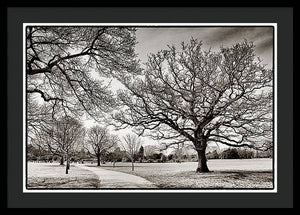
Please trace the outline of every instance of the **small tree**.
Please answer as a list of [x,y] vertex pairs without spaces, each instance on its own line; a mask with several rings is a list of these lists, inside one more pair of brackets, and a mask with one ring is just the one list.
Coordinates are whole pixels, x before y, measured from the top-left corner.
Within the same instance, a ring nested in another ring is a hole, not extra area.
[[213,151],[206,154],[207,159],[218,159],[219,157],[219,155],[216,150]]
[[47,152],[47,151],[46,147],[40,142],[44,140],[42,140],[39,138],[34,138],[36,139],[31,139],[31,144],[28,144],[27,149],[27,158],[29,161],[31,156],[35,158],[32,160],[39,161],[41,157],[45,155]]
[[163,154],[161,154],[160,161],[161,163],[165,163],[167,161],[167,157]]
[[122,161],[123,157],[123,153],[121,151],[119,147],[115,147],[117,148],[112,152],[112,155],[113,167],[115,167],[115,163],[118,162]]
[[139,150],[137,155],[137,159],[141,162],[143,162],[144,158],[144,148],[142,145]]
[[134,171],[134,167],[135,157],[138,153],[142,143],[140,138],[136,135],[132,134],[128,134],[124,137],[124,141],[123,148],[126,152],[131,161],[132,165],[132,171]]
[[253,158],[253,152],[249,150],[245,149],[239,149],[238,152],[239,158],[242,159],[249,159]]
[[220,157],[223,159],[239,159],[240,157],[239,158],[239,154],[237,150],[238,149],[232,148],[230,148],[226,150],[221,153]]
[[78,158],[82,163],[83,161],[87,156],[87,154],[85,150],[83,149],[85,148],[81,148],[79,152],[78,153]]
[[176,162],[181,163],[183,159],[184,154],[183,147],[184,149],[184,144],[175,144],[177,145],[176,149],[175,147],[174,156],[176,160]]
[[174,157],[174,154],[169,154],[167,157],[168,161],[172,161]]
[[152,157],[152,155],[159,152],[159,150],[157,146],[155,145],[146,145],[148,146],[144,146],[144,154],[146,158],[147,159],[151,157]]
[[97,125],[97,126],[92,127],[88,132],[87,138],[88,138],[84,145],[84,147],[87,151],[90,156],[98,158],[97,159],[97,166],[100,166],[101,161],[101,157],[103,154],[117,145],[118,139],[116,136],[110,135],[108,129],[106,128],[101,127]]
[[68,116],[64,116],[57,120],[53,120],[51,124],[48,122],[48,127],[42,130],[44,131],[38,136],[42,139],[43,147],[47,148],[49,152],[53,155],[59,155],[62,159],[66,161],[66,173],[67,175],[70,168],[70,161],[71,157],[75,154],[79,146],[79,143],[82,139],[84,137],[85,131],[81,123],[77,120],[73,118]]

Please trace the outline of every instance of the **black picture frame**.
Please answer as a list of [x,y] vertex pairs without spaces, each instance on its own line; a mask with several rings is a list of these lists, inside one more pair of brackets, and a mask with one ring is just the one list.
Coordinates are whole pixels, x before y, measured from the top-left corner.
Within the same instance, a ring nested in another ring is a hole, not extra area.
[[[12,7],[7,9],[7,92],[7,99],[8,103],[7,118],[8,137],[7,142],[7,207],[74,207],[105,208],[130,208],[134,207],[147,208],[171,208],[186,207],[190,208],[207,207],[229,208],[236,207],[293,207],[293,131],[292,127],[293,117],[293,20],[293,8],[270,8],[266,7],[260,8],[187,8],[169,8],[165,7],[157,8],[91,8],[87,7],[81,8],[24,8]],[[278,59],[277,65],[278,71],[278,156],[278,193],[272,193],[23,193],[23,87],[23,42],[23,23],[63,23],[61,22],[74,23],[179,23],[277,23],[278,29],[277,53]]]

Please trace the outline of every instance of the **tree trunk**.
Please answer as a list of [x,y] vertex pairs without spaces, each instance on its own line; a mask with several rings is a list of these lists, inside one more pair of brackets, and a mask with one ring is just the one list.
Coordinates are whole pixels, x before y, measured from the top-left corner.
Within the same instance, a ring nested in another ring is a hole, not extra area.
[[209,172],[208,166],[207,165],[207,161],[205,153],[205,149],[201,150],[197,150],[198,156],[198,169],[197,167],[196,172],[200,173]]
[[64,165],[64,158],[65,157],[61,156],[60,163],[60,165]]
[[132,159],[132,171],[134,171],[134,161]]
[[68,170],[70,169],[70,166],[68,157],[67,156],[66,163],[66,174],[68,174]]
[[100,155],[98,155],[97,158],[97,166],[98,166],[102,165],[100,163]]

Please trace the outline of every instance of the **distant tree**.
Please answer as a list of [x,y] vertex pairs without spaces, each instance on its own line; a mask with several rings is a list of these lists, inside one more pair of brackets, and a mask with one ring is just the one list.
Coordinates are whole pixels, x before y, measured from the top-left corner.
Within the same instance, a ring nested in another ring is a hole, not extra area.
[[175,154],[170,154],[167,156],[167,160],[171,161],[172,159],[173,161],[174,155]]
[[121,162],[124,157],[126,156],[126,152],[121,151],[120,148],[121,147],[116,147],[114,151],[110,152],[109,157],[109,158],[113,163],[113,167],[115,167],[115,163],[117,162]]
[[79,152],[78,153],[78,159],[82,161],[88,156],[86,150],[85,152],[84,148],[81,148]]
[[155,161],[159,161],[161,159],[162,153],[155,153],[150,156],[148,157],[151,159]]
[[124,138],[123,148],[126,152],[131,161],[132,165],[132,171],[134,171],[134,167],[135,157],[137,155],[142,144],[142,142],[140,138],[137,135],[133,134],[126,134]]
[[123,155],[124,155],[120,149],[120,147],[118,147],[113,151],[114,155],[114,160],[117,161],[122,161]]
[[154,154],[159,152],[159,150],[157,146],[155,145],[148,145],[144,147],[144,154],[147,159],[149,158]]
[[237,150],[238,152],[239,158],[242,159],[249,159],[253,158],[253,152],[249,150],[245,149],[239,149]]
[[144,148],[145,147],[141,146],[138,152],[137,157],[137,161],[138,159],[141,163],[143,161],[144,157]]
[[217,52],[202,49],[202,42],[196,39],[192,39],[188,44],[183,43],[179,51],[173,46],[169,46],[169,49],[160,51],[156,54],[150,54],[143,75],[124,80],[123,83],[128,90],[120,90],[118,96],[119,104],[122,108],[111,116],[118,122],[114,125],[120,129],[130,126],[135,128],[140,135],[148,135],[155,139],[173,140],[171,144],[188,142],[193,144],[198,156],[198,167],[195,172],[209,172],[205,153],[208,142],[213,142],[222,144],[232,147],[248,147],[267,151],[267,147],[263,142],[272,139],[273,126],[272,122],[273,92],[273,69],[267,69],[255,55],[254,44],[245,40],[230,47],[223,47]]
[[35,134],[32,136],[28,136],[30,141],[30,142],[37,151],[39,151],[39,155],[37,156],[37,160],[41,159],[40,158],[48,153],[50,153],[54,156],[55,156],[59,157],[60,163],[60,165],[64,165],[65,157],[64,151],[61,149],[61,145],[55,143],[54,131],[56,124],[54,120],[50,121],[47,121],[47,126],[43,125],[42,124],[42,128],[40,127],[38,131],[34,130],[35,131],[31,134]]
[[226,150],[225,150],[220,154],[220,158],[225,159],[237,159],[241,158],[239,156],[238,150],[234,148],[230,148]]
[[48,127],[43,129],[39,134],[40,134],[37,139],[41,141],[38,143],[40,147],[46,149],[53,155],[57,155],[61,157],[61,164],[65,159],[66,163],[66,173],[67,175],[70,168],[70,160],[72,156],[74,156],[78,149],[81,141],[83,141],[83,136],[84,138],[85,131],[81,123],[77,120],[71,117],[65,116],[57,120],[53,120],[51,124],[48,122]]
[[37,140],[33,140],[32,139],[31,144],[28,144],[27,149],[27,160],[32,160],[37,161],[43,156],[47,154],[47,153],[46,149],[39,144],[35,144],[37,143]]
[[174,152],[174,157],[176,161],[176,162],[181,163],[184,158],[183,159],[184,153],[183,148],[184,150],[184,144],[180,143],[177,143],[179,144],[175,144],[177,145]]
[[208,160],[209,159],[218,159],[219,157],[219,155],[216,150],[213,151],[206,154]]
[[118,140],[117,136],[111,135],[109,133],[108,129],[97,125],[89,129],[88,133],[87,134],[87,141],[85,141],[84,146],[84,147],[87,151],[89,156],[96,157],[97,159],[97,166],[100,166],[101,160],[101,156],[106,152],[110,150],[116,146],[119,140]]
[[161,163],[165,163],[167,160],[167,158],[163,153],[160,157],[160,161]]

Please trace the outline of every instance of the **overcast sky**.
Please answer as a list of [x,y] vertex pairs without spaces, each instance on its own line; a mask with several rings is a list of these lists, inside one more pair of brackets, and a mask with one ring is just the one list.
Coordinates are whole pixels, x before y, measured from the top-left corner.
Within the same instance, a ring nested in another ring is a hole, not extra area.
[[[142,64],[147,61],[147,55],[150,53],[156,53],[163,49],[167,49],[167,45],[173,45],[179,48],[182,41],[187,42],[192,38],[202,40],[204,49],[212,48],[213,51],[218,51],[221,46],[227,47],[246,39],[254,42],[256,54],[262,59],[264,64],[268,64],[269,69],[272,67],[273,41],[273,27],[196,27],[188,28],[184,27],[160,28],[148,28],[138,28],[136,34],[138,44],[136,46],[136,52]],[[112,81],[112,86],[113,92],[121,87],[117,81]],[[122,136],[131,131],[127,129],[115,132],[120,136]],[[144,138],[144,142],[150,144],[156,143],[148,138]],[[88,126],[94,124],[90,121],[84,124]]]
[[188,28],[184,27],[164,28],[138,28],[136,34],[138,44],[136,46],[136,52],[143,63],[147,61],[147,54],[151,53],[155,53],[162,49],[166,49],[168,45],[174,45],[179,48],[182,41],[187,42],[192,38],[202,40],[204,49],[211,48],[216,51],[223,45],[225,47],[230,46],[245,39],[253,41],[256,46],[255,50],[257,55],[261,57],[263,63],[267,64],[271,68],[272,64],[273,40],[273,27],[190,27]]

